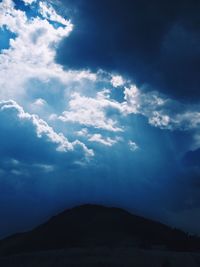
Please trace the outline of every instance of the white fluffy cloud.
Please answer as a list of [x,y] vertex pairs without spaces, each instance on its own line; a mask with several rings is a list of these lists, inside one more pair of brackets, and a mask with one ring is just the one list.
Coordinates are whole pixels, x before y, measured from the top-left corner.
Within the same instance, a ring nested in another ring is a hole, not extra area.
[[134,84],[129,87],[124,87],[124,101],[119,109],[122,113],[126,115],[131,114],[140,114],[148,118],[148,122],[153,126],[158,127],[162,129],[168,129],[173,130],[177,129],[182,130],[196,130],[200,129],[200,112],[196,110],[192,110],[193,108],[192,106],[173,101],[173,100],[164,96],[160,96],[157,91],[148,92],[144,92],[138,89]]
[[72,27],[72,24],[70,22],[59,15],[58,15],[51,5],[49,5],[45,2],[39,2],[40,12],[41,15],[46,19],[57,22],[61,24],[66,26],[67,27]]
[[37,106],[43,106],[47,104],[47,103],[44,99],[40,98],[38,98],[38,100],[37,98],[33,104]]
[[[6,99],[10,98],[22,101],[28,93],[29,88],[26,85],[30,79],[36,79],[46,83],[51,79],[57,79],[62,83],[66,85],[72,81],[79,81],[83,79],[95,80],[95,74],[93,74],[88,71],[64,71],[61,65],[60,65],[55,62],[56,48],[60,41],[71,33],[73,26],[71,22],[59,16],[53,8],[40,1],[40,11],[43,18],[36,16],[33,18],[28,18],[25,12],[14,7],[14,3],[10,0],[3,0],[0,4],[0,14],[1,18],[0,23],[0,27],[5,26],[7,29],[16,34],[16,38],[10,40],[10,45],[9,49],[3,50],[0,56],[0,87],[3,88],[0,92],[0,99]],[[63,24],[58,27],[54,27],[50,20]]]
[[[114,133],[118,136],[114,138],[105,137],[98,133],[94,134],[88,133],[88,141],[99,143],[110,146],[116,143],[119,134],[125,135],[126,128],[124,122],[129,115],[140,115],[145,116],[151,125],[163,129],[168,129],[195,130],[196,136],[199,136],[200,120],[200,112],[196,107],[188,106],[176,102],[154,91],[148,92],[140,89],[129,81],[124,80],[122,76],[106,73],[103,79],[99,72],[93,73],[89,70],[75,71],[77,70],[64,70],[62,66],[55,62],[56,52],[60,41],[72,34],[73,34],[73,23],[69,20],[58,14],[55,9],[51,6],[50,2],[30,0],[24,0],[25,5],[32,4],[38,13],[35,17],[29,18],[25,11],[15,8],[13,0],[3,0],[0,4],[0,27],[5,27],[10,31],[16,34],[16,38],[10,40],[10,47],[0,52],[0,100],[5,100],[12,99],[23,105],[30,106],[28,115],[20,115],[25,117],[29,116],[36,127],[38,135],[42,134],[46,134],[50,140],[53,140],[58,143],[58,149],[64,150],[76,146],[82,146],[87,152],[87,147],[79,141],[69,143],[63,134],[55,134],[45,121],[35,115],[30,115],[34,110],[42,117],[42,107],[48,106],[47,112],[55,114],[44,114],[53,121],[55,128],[57,123],[63,122],[66,126],[73,123],[74,126],[81,125]],[[41,88],[37,89],[43,91],[43,86],[49,86],[49,91],[53,87],[62,84],[62,92],[59,100],[55,95],[55,105],[59,106],[59,102],[65,102],[65,107],[59,107],[59,111],[50,107],[51,104],[41,95],[36,96],[27,103],[31,89],[31,81],[35,79],[39,80]],[[124,98],[121,101],[111,93],[116,91],[117,87],[117,93],[122,93]]]
[[106,146],[112,146],[118,142],[118,140],[117,139],[113,139],[109,137],[104,138],[101,134],[93,134],[92,136],[91,134],[88,140],[92,142],[95,142],[100,143]]
[[111,85],[112,83],[113,87],[118,87],[123,86],[125,82],[122,76],[118,75],[113,75],[111,81]]
[[[45,135],[49,141],[57,144],[57,150],[62,151],[72,151],[79,147],[84,151],[85,155],[90,156],[94,155],[93,151],[87,148],[87,146],[78,140],[71,142],[61,133],[57,133],[42,119],[38,116],[24,112],[23,107],[18,105],[15,101],[18,101],[23,105],[27,100],[29,93],[30,85],[26,86],[31,79],[37,79],[46,84],[51,79],[56,79],[65,86],[72,81],[76,82],[87,79],[94,81],[97,76],[87,71],[64,71],[62,67],[55,62],[56,47],[61,40],[69,35],[73,28],[72,23],[58,15],[52,7],[43,2],[39,2],[39,11],[43,18],[37,16],[29,19],[24,11],[15,8],[14,2],[10,0],[3,0],[0,4],[0,27],[4,26],[10,31],[16,34],[16,38],[10,40],[10,48],[2,51],[0,55],[0,92],[1,110],[10,109],[16,109],[19,119],[30,120],[35,127],[37,136],[40,137]],[[34,102],[30,103],[30,109],[33,105],[40,107],[46,104],[45,99],[37,98]],[[51,21],[63,24],[55,28]],[[29,1],[25,0],[25,4],[31,4],[35,1]],[[11,97],[14,101],[8,101]]]
[[2,112],[6,110],[14,110],[16,113],[18,118],[23,121],[29,121],[34,127],[38,138],[45,137],[47,137],[47,140],[53,143],[57,144],[57,151],[63,152],[72,151],[79,147],[83,150],[86,156],[93,156],[94,154],[92,150],[87,148],[84,144],[77,140],[73,142],[69,142],[65,136],[61,133],[56,133],[47,123],[36,115],[25,112],[22,107],[18,105],[15,101],[11,100],[7,101],[1,101],[0,104],[0,111]]
[[69,102],[69,111],[64,111],[62,115],[57,118],[64,122],[70,122],[79,123],[86,126],[92,126],[96,128],[102,129],[115,132],[120,132],[124,130],[120,127],[119,128],[117,121],[113,119],[106,116],[105,110],[109,108],[118,110],[121,109],[120,103],[110,99],[107,95],[107,91],[103,91],[97,94],[96,98],[82,96],[78,93],[73,93]]
[[38,0],[24,0],[22,1],[26,4],[24,5],[30,5],[36,2]]
[[121,140],[123,139],[117,136],[116,138],[106,137],[103,136],[103,135],[99,133],[91,134],[88,132],[87,128],[83,128],[82,130],[76,132],[77,135],[83,137],[84,137],[88,139],[88,141],[93,142],[99,143],[103,145],[111,147],[112,146],[117,143]]
[[163,115],[157,111],[154,111],[150,117],[149,118],[149,123],[154,126],[161,128],[168,128],[170,123],[170,117],[167,115]]

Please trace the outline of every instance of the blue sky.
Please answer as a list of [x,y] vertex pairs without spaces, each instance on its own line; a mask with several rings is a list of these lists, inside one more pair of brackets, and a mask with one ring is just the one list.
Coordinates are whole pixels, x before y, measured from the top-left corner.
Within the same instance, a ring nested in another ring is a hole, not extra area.
[[[167,3],[173,10],[173,16],[156,1],[152,1],[152,14],[147,13],[148,3],[142,7],[137,1],[132,5],[129,0],[124,4],[115,1],[116,6],[96,1],[75,1],[1,0],[0,5],[0,123],[0,237],[31,228],[62,209],[83,203],[97,203],[121,207],[138,214],[199,234],[200,212],[200,189],[199,185],[200,171],[200,112],[196,70],[200,52],[197,46],[199,32],[196,27],[194,2],[185,1],[182,5]],[[154,16],[158,9],[164,14],[162,18]],[[134,7],[144,13],[135,14]],[[127,12],[127,19],[123,17],[123,12]],[[114,28],[112,24],[118,21]],[[190,21],[191,15],[194,21]]]

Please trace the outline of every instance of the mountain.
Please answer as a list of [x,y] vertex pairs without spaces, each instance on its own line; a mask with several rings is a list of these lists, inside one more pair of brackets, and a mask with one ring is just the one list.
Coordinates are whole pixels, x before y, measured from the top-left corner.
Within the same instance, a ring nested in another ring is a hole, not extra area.
[[53,217],[47,222],[28,232],[14,235],[0,241],[0,255],[6,255],[47,250],[57,250],[67,248],[78,248],[111,247],[134,247],[146,249],[154,249],[184,251],[200,251],[200,238],[188,235],[182,231],[172,228],[160,223],[131,214],[119,208],[111,208],[95,205],[83,205],[65,211]]

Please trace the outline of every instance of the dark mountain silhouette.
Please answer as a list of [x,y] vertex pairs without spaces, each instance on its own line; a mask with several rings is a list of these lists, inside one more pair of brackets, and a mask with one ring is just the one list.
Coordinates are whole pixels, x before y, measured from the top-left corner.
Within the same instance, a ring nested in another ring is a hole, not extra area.
[[95,205],[83,205],[65,211],[56,216],[52,217],[49,221],[28,232],[14,235],[0,241],[0,255],[4,255],[45,250],[52,250],[64,248],[87,247],[98,247],[102,246],[111,247],[136,247],[150,249],[161,249],[183,251],[200,251],[200,240],[198,237],[190,236],[182,231],[172,228],[160,223],[131,214],[119,208],[111,208]]

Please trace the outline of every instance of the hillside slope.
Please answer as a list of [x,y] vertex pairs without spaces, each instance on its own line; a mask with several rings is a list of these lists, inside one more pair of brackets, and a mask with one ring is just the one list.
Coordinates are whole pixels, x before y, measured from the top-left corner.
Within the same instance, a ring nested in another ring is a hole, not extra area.
[[174,229],[163,224],[134,215],[118,208],[111,208],[95,205],[83,205],[65,211],[53,217],[47,222],[28,232],[15,235],[0,241],[0,255],[4,255],[46,250],[51,250],[67,248],[74,248],[79,247],[83,248],[106,247],[134,247],[148,249],[157,249],[183,251],[200,251],[200,238],[191,237],[181,231]]

